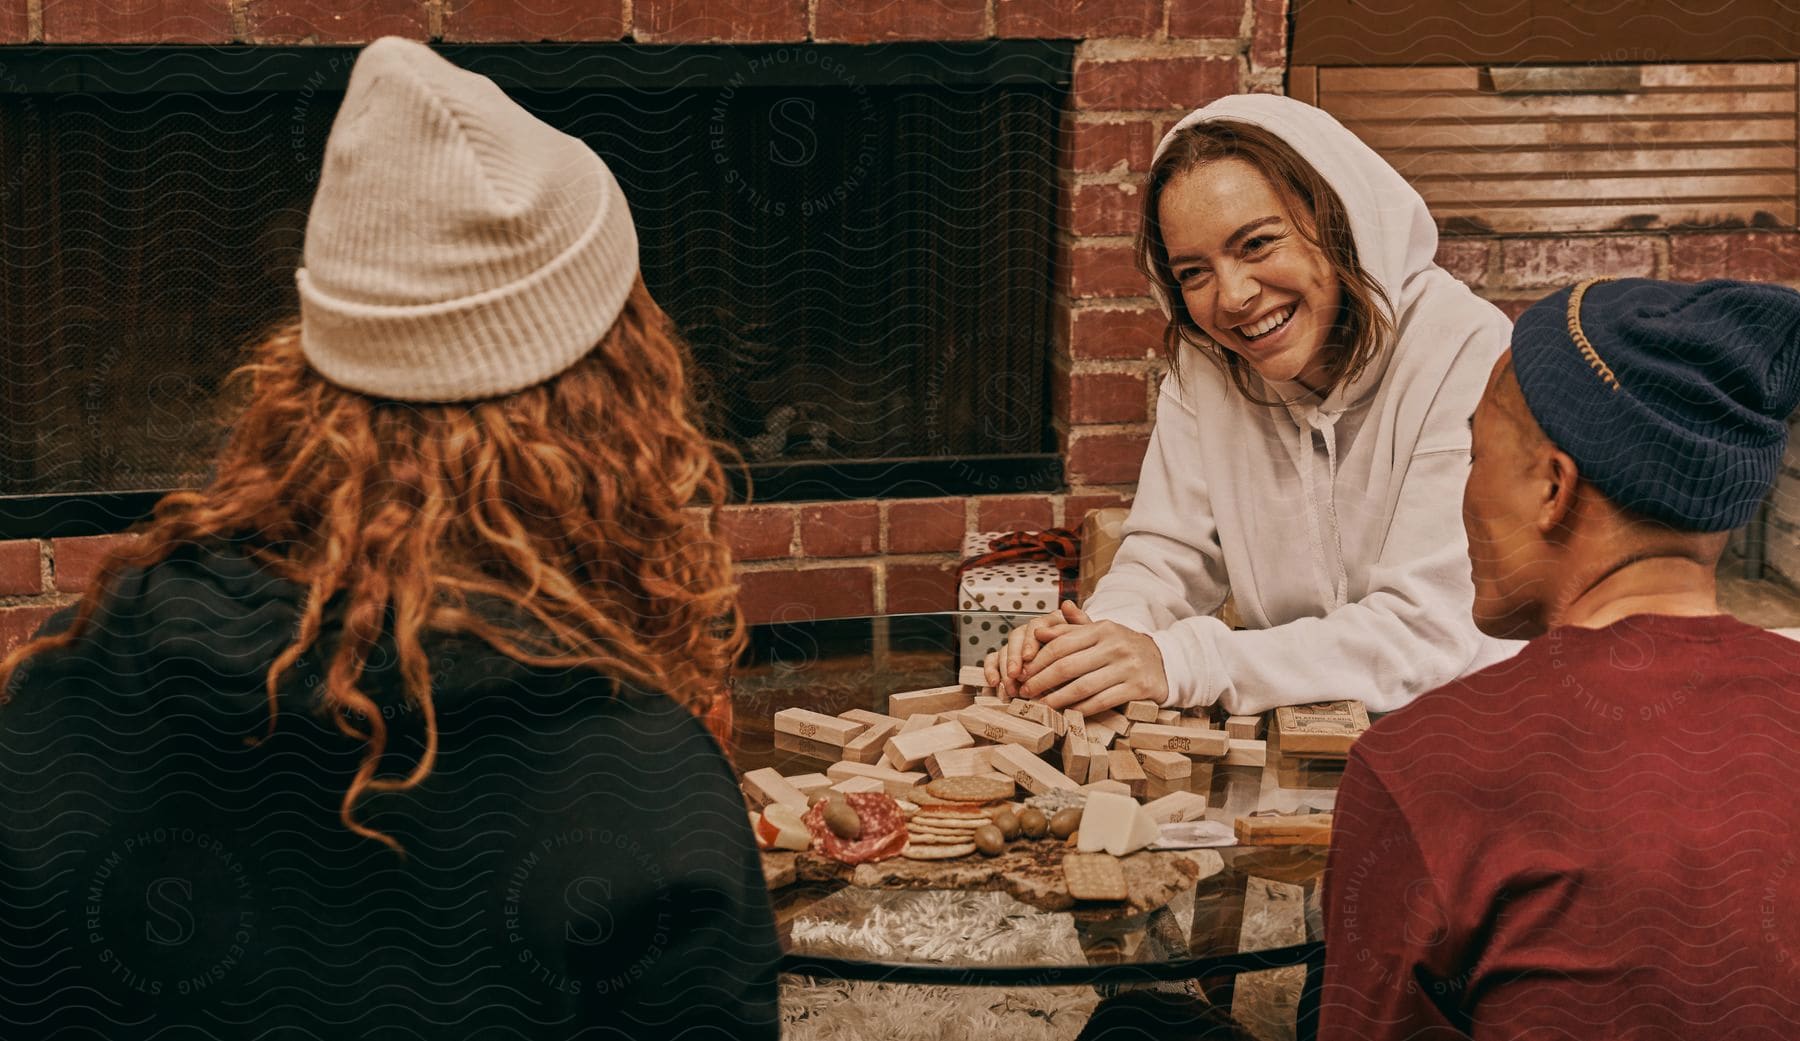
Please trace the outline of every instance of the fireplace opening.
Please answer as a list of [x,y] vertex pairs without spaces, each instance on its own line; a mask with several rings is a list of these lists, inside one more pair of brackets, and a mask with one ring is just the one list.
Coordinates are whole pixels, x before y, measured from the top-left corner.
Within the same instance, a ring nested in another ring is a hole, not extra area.
[[[693,343],[709,429],[746,459],[756,501],[1052,490],[1062,482],[1050,421],[1050,351],[1059,129],[1073,54],[1067,43],[1014,41],[969,45],[445,48],[452,60],[490,76],[537,116],[584,140],[608,161],[633,206],[645,282]],[[22,49],[11,55],[12,90],[0,96],[0,249],[7,274],[0,288],[0,534],[9,537],[115,530],[142,514],[162,491],[199,483],[218,441],[222,382],[249,342],[296,309],[293,278],[324,142],[355,55],[348,48]]]

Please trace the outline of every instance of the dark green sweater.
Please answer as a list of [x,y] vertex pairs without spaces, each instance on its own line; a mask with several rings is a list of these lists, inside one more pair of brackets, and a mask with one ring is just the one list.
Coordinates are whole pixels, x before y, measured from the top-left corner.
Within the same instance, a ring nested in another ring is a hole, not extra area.
[[[122,582],[80,644],[33,661],[15,679],[0,724],[0,1037],[425,1038],[774,1038],[777,1034],[775,927],[739,794],[727,763],[705,729],[669,698],[621,689],[591,672],[529,669],[475,641],[443,638],[429,645],[440,741],[438,763],[419,789],[364,797],[357,817],[401,842],[405,857],[347,831],[337,816],[362,748],[314,710],[323,655],[309,655],[282,694],[278,729],[266,741],[265,671],[296,630],[300,592],[230,549],[183,553]],[[366,681],[392,731],[382,776],[400,777],[423,747],[421,714],[402,699],[390,644]]]

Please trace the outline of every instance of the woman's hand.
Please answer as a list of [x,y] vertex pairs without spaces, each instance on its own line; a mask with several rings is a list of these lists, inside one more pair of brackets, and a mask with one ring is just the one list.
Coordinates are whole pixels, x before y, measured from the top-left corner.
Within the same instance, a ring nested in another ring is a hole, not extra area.
[[1151,637],[1111,621],[1095,622],[1071,604],[1064,604],[1065,624],[1039,627],[1033,635],[1042,648],[1029,663],[1018,696],[1040,699],[1052,709],[1076,708],[1084,717],[1135,700],[1149,700],[1160,706],[1169,693],[1166,673],[1159,649]]
[[1042,645],[1041,633],[1054,626],[1060,626],[1073,620],[1073,616],[1087,617],[1078,610],[1072,601],[1063,601],[1058,610],[1032,619],[1011,631],[1002,647],[989,654],[984,665],[986,684],[998,689],[1003,698],[1020,697],[1019,685],[1026,677],[1025,666],[1035,658]]

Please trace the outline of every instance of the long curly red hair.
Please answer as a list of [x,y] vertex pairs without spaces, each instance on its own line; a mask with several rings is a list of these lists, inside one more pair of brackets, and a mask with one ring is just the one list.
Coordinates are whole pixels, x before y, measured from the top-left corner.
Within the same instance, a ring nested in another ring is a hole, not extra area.
[[[246,546],[265,567],[305,589],[302,621],[294,642],[271,664],[266,679],[273,733],[282,677],[319,638],[327,604],[341,597],[341,631],[324,680],[321,709],[366,750],[339,812],[349,829],[393,845],[392,839],[358,823],[353,812],[362,794],[416,787],[432,770],[439,745],[424,638],[432,631],[470,634],[523,664],[580,667],[665,693],[708,721],[718,718],[730,666],[745,645],[744,625],[716,517],[728,490],[717,450],[694,424],[685,345],[639,280],[614,326],[586,356],[550,381],[501,398],[456,404],[422,404],[375,399],[327,382],[305,363],[296,322],[268,336],[235,375],[246,380],[248,399],[205,488],[166,495],[136,539],[111,555],[67,631],[27,642],[0,663],[0,692],[26,658],[80,641],[99,602],[122,571],[152,565],[183,546],[229,539]],[[423,714],[425,753],[404,779],[376,776],[389,733],[381,712],[359,683],[378,640],[390,629],[407,699]],[[470,604],[490,596],[515,607],[517,620],[503,625]]]

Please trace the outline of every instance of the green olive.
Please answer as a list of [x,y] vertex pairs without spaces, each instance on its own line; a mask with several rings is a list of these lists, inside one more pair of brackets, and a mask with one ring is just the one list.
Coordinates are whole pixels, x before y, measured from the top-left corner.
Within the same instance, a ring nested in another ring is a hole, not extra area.
[[977,849],[985,856],[996,856],[1004,850],[1006,841],[1000,829],[993,825],[984,825],[974,831],[972,838]]
[[1081,808],[1070,807],[1059,811],[1051,819],[1048,826],[1049,834],[1053,837],[1059,839],[1065,839],[1077,831],[1080,825],[1083,812]]
[[860,819],[854,810],[844,801],[833,799],[827,802],[823,815],[824,822],[834,835],[848,841],[856,840],[861,836],[862,826]]
[[1009,841],[1019,838],[1021,831],[1020,823],[1018,818],[1010,809],[1003,809],[992,816],[994,826],[1002,833],[1003,838]]
[[1047,819],[1043,813],[1034,807],[1027,807],[1018,816],[1019,825],[1022,833],[1025,837],[1033,839],[1040,839],[1044,837],[1047,831],[1048,823]]

